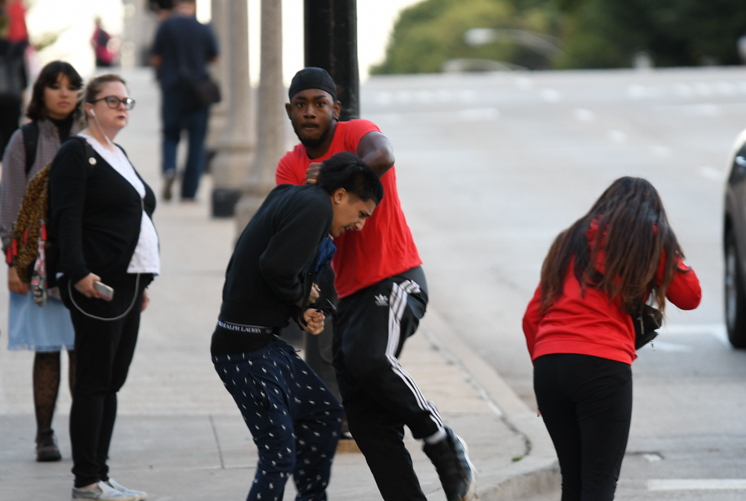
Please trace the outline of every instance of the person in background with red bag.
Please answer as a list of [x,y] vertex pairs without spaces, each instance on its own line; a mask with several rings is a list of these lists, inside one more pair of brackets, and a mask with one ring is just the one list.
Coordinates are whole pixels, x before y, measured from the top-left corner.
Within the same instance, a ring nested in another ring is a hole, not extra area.
[[109,43],[112,37],[102,28],[101,19],[97,17],[95,20],[95,29],[91,41],[91,46],[93,47],[96,61],[96,67],[105,68],[113,66],[116,54],[109,46]]
[[555,446],[562,474],[562,501],[613,501],[630,428],[632,405],[632,362],[636,358],[634,317],[638,316],[649,298],[663,311],[667,299],[680,308],[690,310],[699,306],[702,290],[695,272],[684,264],[682,251],[668,222],[662,202],[654,187],[643,178],[623,177],[613,182],[588,212],[555,239],[543,263],[540,282],[523,318],[523,328],[534,367],[534,388],[539,410]]

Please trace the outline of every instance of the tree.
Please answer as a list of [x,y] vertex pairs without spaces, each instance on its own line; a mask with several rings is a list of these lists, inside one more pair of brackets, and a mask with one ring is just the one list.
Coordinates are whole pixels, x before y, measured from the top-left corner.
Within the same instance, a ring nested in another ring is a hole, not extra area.
[[472,28],[521,29],[547,33],[552,22],[545,9],[538,9],[536,5],[547,5],[547,0],[427,0],[403,10],[397,22],[387,48],[385,61],[369,70],[374,74],[440,72],[444,62],[451,59],[485,59],[505,62],[533,68],[548,65],[546,58],[522,47],[509,40],[501,40],[478,46],[468,45],[464,37],[466,31]]
[[[746,33],[746,5],[743,0],[426,0],[403,11],[395,25],[384,63],[371,68],[371,73],[415,73],[440,71],[445,60],[462,58],[502,61],[529,68],[606,68],[629,67],[638,53],[648,54],[656,66],[686,66],[706,64],[741,64],[736,41]],[[504,38],[478,46],[469,46],[463,35],[472,28],[486,28],[535,32],[558,36],[562,53],[550,59],[527,46]]]
[[686,66],[702,64],[740,64],[737,46],[737,39],[746,33],[746,9],[742,0],[558,0],[558,5],[563,13],[562,34],[564,56],[557,61],[557,67],[587,68],[618,67],[629,67],[636,52],[647,52],[657,66]]

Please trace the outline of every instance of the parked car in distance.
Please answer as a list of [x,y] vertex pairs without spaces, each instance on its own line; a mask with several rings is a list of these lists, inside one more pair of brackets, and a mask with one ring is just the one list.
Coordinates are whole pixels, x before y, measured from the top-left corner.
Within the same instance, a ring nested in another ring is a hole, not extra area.
[[725,193],[723,240],[725,265],[724,270],[724,289],[725,319],[728,337],[732,345],[737,348],[746,348],[746,129],[738,137],[733,148],[729,161],[730,170],[728,175]]

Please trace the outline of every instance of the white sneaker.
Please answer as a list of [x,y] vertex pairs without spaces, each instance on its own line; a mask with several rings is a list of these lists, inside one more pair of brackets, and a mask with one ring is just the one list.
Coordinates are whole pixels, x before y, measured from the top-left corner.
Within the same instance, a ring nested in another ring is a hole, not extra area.
[[136,496],[136,501],[141,501],[146,499],[147,493],[143,491],[139,491],[127,488],[123,486],[110,477],[107,483],[116,490],[128,496]]
[[87,489],[80,489],[73,487],[72,492],[72,501],[138,501],[137,497],[133,495],[127,495],[111,487],[104,482],[99,481],[96,487]]

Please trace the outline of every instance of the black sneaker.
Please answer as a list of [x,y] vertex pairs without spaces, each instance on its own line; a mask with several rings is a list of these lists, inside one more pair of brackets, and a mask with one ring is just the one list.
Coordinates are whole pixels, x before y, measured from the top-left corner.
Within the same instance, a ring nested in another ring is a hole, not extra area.
[[448,501],[468,501],[474,498],[476,487],[476,472],[468,457],[466,444],[449,428],[445,428],[446,438],[434,444],[424,444],[423,450],[435,466]]

